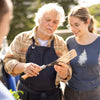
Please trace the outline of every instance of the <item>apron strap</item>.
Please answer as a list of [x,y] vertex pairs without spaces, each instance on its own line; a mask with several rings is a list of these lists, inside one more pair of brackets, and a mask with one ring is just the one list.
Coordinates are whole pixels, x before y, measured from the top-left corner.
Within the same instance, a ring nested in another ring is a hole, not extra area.
[[51,43],[51,47],[54,47],[54,40],[52,40]]
[[35,41],[34,36],[33,38],[32,36],[33,43],[34,45]]

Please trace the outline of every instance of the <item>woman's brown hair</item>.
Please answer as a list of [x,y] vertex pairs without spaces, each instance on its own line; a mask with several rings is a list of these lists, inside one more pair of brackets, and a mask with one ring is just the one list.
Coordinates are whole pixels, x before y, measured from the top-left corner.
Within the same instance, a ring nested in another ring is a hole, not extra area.
[[73,17],[71,16],[79,18],[81,20],[85,23],[87,23],[87,20],[90,19],[90,23],[88,27],[89,32],[93,33],[95,30],[95,21],[93,17],[94,16],[91,16],[87,7],[83,7],[78,6],[74,7],[69,13],[68,15],[68,19],[69,21],[70,17]]

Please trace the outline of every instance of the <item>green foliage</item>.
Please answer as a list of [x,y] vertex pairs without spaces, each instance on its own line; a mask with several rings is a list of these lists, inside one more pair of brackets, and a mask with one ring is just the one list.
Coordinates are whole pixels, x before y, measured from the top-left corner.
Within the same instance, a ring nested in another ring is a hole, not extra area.
[[14,8],[14,14],[13,12],[14,16],[13,20],[11,24],[11,29],[9,33],[7,39],[8,37],[8,42],[10,43],[14,38],[17,34],[23,31],[26,31],[32,29],[35,25],[34,21],[35,13],[41,5],[40,2],[40,0],[27,0],[29,1],[25,0],[13,0]]
[[97,27],[100,27],[100,4],[96,5],[94,5],[90,7],[89,6],[89,10],[92,16],[94,16],[95,20],[96,18],[97,23]]
[[10,91],[10,93],[14,96],[15,100],[21,100],[19,96],[19,93],[22,93],[23,95],[23,91],[18,90],[20,91],[12,91],[12,89],[8,90]]

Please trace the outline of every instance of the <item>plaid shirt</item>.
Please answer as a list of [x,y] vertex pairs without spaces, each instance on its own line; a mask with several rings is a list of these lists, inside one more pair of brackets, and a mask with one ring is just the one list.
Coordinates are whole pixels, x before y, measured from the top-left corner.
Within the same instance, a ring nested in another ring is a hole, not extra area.
[[[23,32],[17,35],[11,44],[10,43],[9,49],[4,59],[6,73],[7,71],[8,73],[13,75],[14,76],[19,75],[13,72],[13,68],[20,62],[25,63],[26,61],[26,53],[28,49],[28,47],[33,43],[32,36],[35,40],[35,45],[38,45],[39,47],[40,44],[37,38],[36,33],[37,27],[33,28],[33,30],[24,32]],[[61,39],[63,38],[54,34],[49,40],[47,46],[48,47],[52,46],[51,45],[51,42],[54,38],[54,48],[57,55],[59,57],[63,55],[68,52],[67,46],[66,45],[63,39]],[[58,79],[60,82],[59,78],[60,80],[59,74],[58,76],[58,73],[57,76],[58,77],[57,80],[58,83]],[[71,75],[71,73],[67,79],[68,80],[70,79]],[[71,68],[68,69],[71,70]],[[21,74],[20,72],[19,74]]]

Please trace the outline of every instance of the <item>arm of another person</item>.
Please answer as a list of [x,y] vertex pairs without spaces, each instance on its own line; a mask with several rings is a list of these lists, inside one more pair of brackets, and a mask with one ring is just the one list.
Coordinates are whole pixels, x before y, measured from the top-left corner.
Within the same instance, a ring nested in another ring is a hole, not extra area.
[[14,98],[7,88],[5,87],[1,81],[0,82],[0,100],[16,100]]

